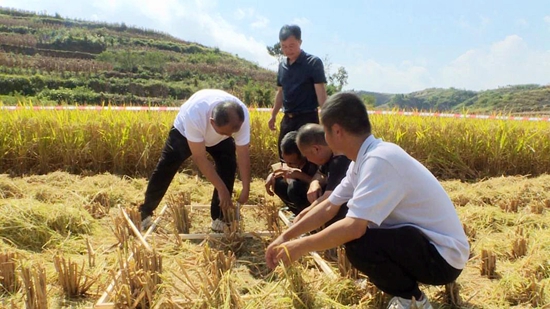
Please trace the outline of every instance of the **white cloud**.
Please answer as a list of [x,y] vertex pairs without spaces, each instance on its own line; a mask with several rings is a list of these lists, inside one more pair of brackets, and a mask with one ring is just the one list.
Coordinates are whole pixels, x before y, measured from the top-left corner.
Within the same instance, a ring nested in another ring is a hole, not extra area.
[[525,19],[521,18],[522,19],[517,19],[515,22],[516,26],[517,26],[521,28],[527,28],[529,27],[529,23]]
[[406,93],[432,87],[455,88],[474,90],[492,89],[509,85],[533,83],[543,85],[550,84],[550,50],[537,50],[530,48],[526,42],[518,35],[511,35],[487,47],[468,50],[458,57],[440,68],[428,69],[430,62],[405,60],[399,65],[383,64],[372,59],[362,60],[359,56],[357,61],[345,65],[349,75],[349,84],[346,88],[351,89],[393,93]]
[[478,20],[476,21],[471,21],[464,16],[460,16],[458,22],[459,27],[478,35],[479,35],[484,32],[487,27],[491,22],[491,19],[482,15],[478,15]]
[[249,19],[254,21],[249,25],[253,28],[265,28],[267,27],[269,23],[269,19],[259,14],[252,8],[239,8],[233,13],[233,17],[237,20],[240,20],[238,21]]
[[388,93],[406,93],[421,90],[429,87],[433,84],[433,80],[428,69],[422,66],[413,64],[411,61],[405,61],[399,66],[381,64],[371,59],[364,61],[360,61],[350,66],[345,67],[349,75],[349,84],[346,89],[364,90]]
[[244,19],[254,14],[254,9],[250,8],[239,8],[237,9],[236,9],[233,15],[235,19],[240,20]]
[[293,19],[291,23],[289,24],[295,24],[301,27],[307,26],[311,24],[311,21],[308,19],[304,17],[299,17],[301,18],[297,18]]
[[263,28],[267,27],[269,23],[269,19],[263,16],[257,16],[256,21],[254,21],[251,25],[252,28]]
[[496,88],[500,86],[529,83],[544,84],[550,83],[550,51],[542,51],[530,49],[526,42],[519,35],[510,35],[503,40],[493,44],[488,48],[473,49],[466,52],[444,67],[441,71],[441,83],[446,87],[455,87],[475,90]]
[[546,24],[550,25],[550,15],[546,16],[543,18],[543,19]]

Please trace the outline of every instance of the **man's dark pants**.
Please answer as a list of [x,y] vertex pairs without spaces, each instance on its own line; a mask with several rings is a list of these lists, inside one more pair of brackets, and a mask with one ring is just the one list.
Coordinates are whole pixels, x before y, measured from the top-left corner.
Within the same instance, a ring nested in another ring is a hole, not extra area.
[[[140,207],[141,215],[143,219],[152,213],[158,206],[178,170],[184,161],[190,157],[191,153],[187,139],[176,129],[172,126],[156,167],[149,180],[145,195],[145,201]],[[215,163],[216,171],[226,186],[230,193],[232,193],[235,179],[236,169],[236,148],[234,139],[230,137],[215,145],[210,147],[206,147],[206,151],[211,155]],[[220,204],[217,190],[215,188],[211,202],[211,218],[214,220],[223,217],[219,204]]]
[[279,158],[282,158],[280,146],[283,138],[288,132],[295,131],[299,129],[302,126],[308,123],[319,123],[319,115],[317,111],[310,111],[308,112],[293,114],[285,113],[280,123],[280,129],[277,146],[278,150]]
[[285,204],[295,215],[298,215],[302,210],[310,205],[310,204],[307,198],[307,192],[310,184],[299,180],[291,179],[288,183],[286,179],[280,177],[275,180],[274,188],[274,192]]
[[361,238],[348,242],[345,246],[347,256],[353,266],[368,276],[369,280],[381,290],[391,295],[410,299],[413,295],[417,300],[421,294],[418,283],[433,285],[443,285],[453,282],[462,271],[451,267],[440,255],[435,247],[417,228],[407,226],[394,229],[374,229],[368,228],[366,232]]

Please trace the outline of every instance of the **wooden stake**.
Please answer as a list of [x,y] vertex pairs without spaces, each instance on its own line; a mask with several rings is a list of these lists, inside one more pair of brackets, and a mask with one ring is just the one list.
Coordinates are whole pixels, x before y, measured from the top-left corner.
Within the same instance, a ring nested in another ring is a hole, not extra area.
[[134,234],[145,248],[150,252],[152,249],[135,225],[130,218],[126,212],[122,207],[119,207],[119,208]]
[[[100,298],[93,307],[96,308],[115,308],[114,303],[107,303],[109,295],[114,287],[122,272],[122,270],[119,270],[116,276],[111,282]],[[160,221],[163,215],[169,207],[166,204],[162,209],[157,218],[156,218],[151,226],[143,237],[145,241],[152,233]],[[133,257],[133,253],[131,253],[126,261],[129,262]]]
[[[181,239],[186,240],[192,240],[205,239],[209,237],[212,238],[221,238],[225,236],[225,233],[199,233],[195,234],[180,234],[178,235]],[[273,235],[273,233],[268,231],[263,231],[259,232],[248,232],[240,234],[240,236],[249,238],[260,237],[268,237]]]

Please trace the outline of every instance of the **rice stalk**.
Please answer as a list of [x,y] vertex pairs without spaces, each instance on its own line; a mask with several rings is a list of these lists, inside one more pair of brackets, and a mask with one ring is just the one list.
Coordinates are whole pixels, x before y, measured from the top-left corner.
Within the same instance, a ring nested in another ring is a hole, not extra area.
[[95,251],[92,246],[89,238],[86,238],[86,242],[88,257],[88,264],[90,268],[96,267],[95,266],[95,259],[96,255]]
[[342,277],[356,280],[360,278],[360,274],[358,270],[352,265],[346,255],[344,247],[338,247],[337,250],[337,260],[338,268]]
[[315,308],[315,294],[312,290],[308,283],[303,278],[301,269],[296,266],[292,265],[288,266],[282,265],[282,267],[279,267],[286,282],[285,289],[286,287],[286,292],[292,300],[294,308],[304,308],[302,309],[311,308]]
[[496,255],[491,251],[483,249],[481,255],[481,274],[482,276],[486,276],[490,279],[496,278]]
[[190,204],[190,194],[186,192],[181,192],[177,195],[170,195],[168,198],[168,210],[171,215],[176,233],[177,234],[189,234],[191,226],[191,223],[189,215],[189,211],[186,206]]
[[111,296],[117,308],[149,308],[153,305],[156,294],[161,283],[162,262],[162,258],[155,250],[151,251],[146,250],[140,244],[134,243],[131,247],[132,255],[133,259],[129,259],[124,255],[122,250],[118,250],[118,256],[120,275],[117,280],[117,275],[114,270],[111,273],[115,283]]
[[[199,301],[197,305],[200,308],[241,308],[243,304],[242,300],[235,282],[234,282],[232,270],[236,262],[236,257],[231,251],[227,255],[222,251],[218,251],[212,250],[206,243],[201,258],[197,261],[201,268],[195,268],[194,272],[198,279],[191,279],[189,272],[189,267],[177,260],[182,276],[178,274],[174,273],[175,277],[189,288],[193,293],[197,295],[197,299],[191,299],[187,294],[189,293],[182,294],[191,302]],[[182,290],[174,285],[175,289],[182,292]]]
[[2,252],[0,255],[0,295],[17,293],[16,292],[20,289],[21,285],[20,279],[17,273],[17,267],[16,263],[19,258],[18,254],[14,252]]
[[27,309],[48,309],[48,303],[47,292],[46,273],[44,267],[40,265],[33,266],[21,266],[21,276],[23,284],[24,292],[24,296],[25,304]]
[[275,237],[282,233],[283,227],[279,218],[278,211],[279,213],[279,207],[272,201],[268,202],[262,197],[258,205],[259,217],[263,217],[267,223],[267,227],[268,231],[272,231]]
[[100,203],[96,202],[91,202],[85,205],[84,204],[84,209],[86,209],[94,219],[100,219],[106,216],[109,212],[110,208],[104,206]]
[[67,297],[72,298],[84,296],[97,279],[92,279],[84,273],[84,261],[79,269],[77,262],[72,262],[70,258],[66,260],[63,256],[57,254],[54,258],[54,264],[58,277],[58,282]]
[[443,299],[446,304],[450,305],[451,308],[462,308],[463,304],[462,300],[460,296],[460,285],[455,281],[452,282],[447,284],[446,283],[444,290],[438,293],[438,297],[442,299]]
[[115,236],[117,240],[117,245],[125,247],[128,245],[130,237],[132,234],[131,230],[130,230],[126,221],[121,212],[119,215],[110,218],[112,223],[109,226]]
[[514,258],[518,258],[526,255],[527,251],[527,240],[524,235],[524,231],[522,227],[518,227],[515,234],[517,238],[513,239],[511,256]]

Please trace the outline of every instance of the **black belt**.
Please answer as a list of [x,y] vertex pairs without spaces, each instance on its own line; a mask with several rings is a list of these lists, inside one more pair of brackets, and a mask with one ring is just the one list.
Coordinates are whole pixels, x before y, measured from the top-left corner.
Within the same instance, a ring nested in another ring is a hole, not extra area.
[[312,110],[314,111],[302,111],[290,113],[291,112],[285,112],[285,116],[289,117],[290,118],[294,118],[303,115],[317,113],[319,112],[316,110]]

